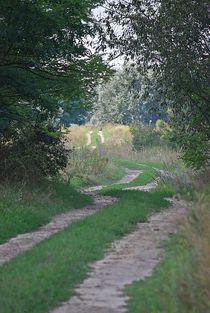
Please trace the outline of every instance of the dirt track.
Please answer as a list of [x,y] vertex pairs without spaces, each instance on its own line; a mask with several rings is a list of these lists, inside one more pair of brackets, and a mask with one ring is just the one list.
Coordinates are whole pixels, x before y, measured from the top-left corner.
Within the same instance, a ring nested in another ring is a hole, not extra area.
[[123,295],[123,290],[126,285],[132,283],[133,281],[143,279],[151,274],[154,268],[161,259],[161,253],[160,242],[168,237],[176,228],[176,224],[185,213],[186,207],[186,203],[173,200],[171,207],[151,217],[148,222],[138,224],[136,231],[126,236],[121,240],[114,242],[110,250],[108,251],[103,260],[98,261],[91,266],[92,270],[89,276],[76,290],[76,295],[51,313],[122,313],[126,312],[126,304],[127,298]]
[[[81,209],[74,209],[62,214],[55,216],[50,223],[47,224],[34,231],[27,233],[18,235],[18,236],[11,239],[4,244],[0,245],[0,265],[4,264],[21,252],[28,250],[41,241],[45,239],[66,227],[74,221],[85,217],[93,214],[99,210],[107,205],[112,203],[118,199],[106,196],[98,195],[94,192],[94,188],[87,188],[83,190],[83,194],[84,193],[92,196],[94,203]],[[127,173],[123,179],[118,182],[125,182],[123,183],[129,182],[139,175],[140,171],[127,170]],[[102,188],[102,186],[99,187]]]
[[[138,224],[135,231],[120,240],[113,243],[103,259],[91,265],[91,271],[88,278],[76,289],[76,295],[56,309],[51,313],[122,313],[126,312],[126,303],[127,299],[124,295],[123,290],[125,286],[136,280],[143,279],[151,274],[154,268],[161,259],[161,253],[160,242],[165,239],[176,230],[176,223],[184,216],[186,209],[186,203],[173,199],[170,208],[163,210],[159,213],[152,216],[148,222]],[[29,249],[36,244],[62,229],[68,225],[73,221],[95,213],[99,209],[117,200],[111,197],[98,196],[95,191],[101,189],[102,185],[97,187],[83,189],[83,192],[93,196],[94,204],[81,209],[77,209],[57,216],[48,224],[33,232],[20,235],[10,240],[6,243],[0,246],[0,264],[3,264],[19,253]],[[127,170],[127,175],[117,183],[128,183],[137,177],[141,171],[133,170]],[[144,186],[125,188],[125,190],[133,190],[149,191],[157,186],[158,181],[154,181]]]

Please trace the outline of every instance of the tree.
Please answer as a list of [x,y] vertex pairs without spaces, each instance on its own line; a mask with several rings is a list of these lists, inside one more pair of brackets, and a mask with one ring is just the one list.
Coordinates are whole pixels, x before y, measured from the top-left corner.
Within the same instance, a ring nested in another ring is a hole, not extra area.
[[[136,67],[128,65],[117,71],[107,83],[98,86],[96,96],[94,99],[94,107],[93,114],[91,117],[91,122],[99,124],[101,123],[108,122],[124,124],[130,124],[139,121],[146,123],[154,122],[160,118],[166,118],[166,113],[160,108],[161,98],[158,92],[154,91],[154,82],[150,85],[150,89],[146,91],[147,78],[139,73]],[[156,103],[156,112],[150,112],[151,108]]]
[[[3,148],[7,143],[17,146],[18,140],[36,137],[36,128],[41,133],[45,131],[46,135],[52,136],[52,129],[48,132],[47,128],[50,121],[58,112],[61,100],[70,102],[82,98],[84,103],[99,78],[103,78],[106,74],[106,68],[99,55],[92,54],[87,44],[88,36],[94,36],[100,30],[90,11],[101,1],[95,0],[65,0],[61,1],[53,0],[10,0],[6,1],[0,0],[0,127],[0,143]],[[33,135],[27,136],[31,130]],[[33,140],[29,144],[33,145]]]
[[[176,0],[135,0],[127,1],[121,0],[119,1],[108,1],[106,8],[106,14],[105,18],[107,29],[110,35],[108,39],[106,35],[106,42],[112,47],[119,50],[124,54],[133,59],[138,63],[142,71],[147,71],[151,68],[166,99],[170,101],[170,105],[173,116],[172,120],[177,131],[178,137],[184,152],[184,158],[188,164],[198,167],[207,163],[208,159],[210,132],[210,90],[209,86],[210,80],[209,74],[210,66],[210,28],[209,24],[210,12],[210,4],[208,0],[196,0],[190,1]],[[121,25],[120,32],[115,32],[116,24]]]

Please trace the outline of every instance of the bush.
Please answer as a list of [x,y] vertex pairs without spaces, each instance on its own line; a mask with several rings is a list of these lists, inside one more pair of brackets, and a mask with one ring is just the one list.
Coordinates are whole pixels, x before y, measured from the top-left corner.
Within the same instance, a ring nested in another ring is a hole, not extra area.
[[0,177],[1,181],[18,181],[22,180],[31,181],[47,176],[53,176],[66,167],[69,152],[66,148],[59,133],[55,132],[51,132],[45,127],[34,127],[29,130],[18,132],[8,141],[2,140],[0,146]]
[[146,147],[159,146],[161,142],[160,136],[155,130],[154,126],[150,125],[147,125],[140,123],[136,124],[133,124],[130,129],[133,136],[132,141],[133,148],[138,151],[139,151]]
[[74,177],[86,178],[91,175],[98,175],[102,173],[106,167],[109,161],[107,157],[100,154],[100,151],[96,150],[92,150],[86,147],[84,147],[80,149],[76,149],[72,152],[71,156],[68,161],[68,165],[66,170],[66,174],[67,174],[69,178]]
[[202,133],[193,133],[190,139],[184,135],[180,137],[180,142],[183,148],[182,151],[183,155],[182,157],[187,166],[190,166],[196,169],[204,168],[209,165],[210,155],[209,157],[210,144],[206,135]]

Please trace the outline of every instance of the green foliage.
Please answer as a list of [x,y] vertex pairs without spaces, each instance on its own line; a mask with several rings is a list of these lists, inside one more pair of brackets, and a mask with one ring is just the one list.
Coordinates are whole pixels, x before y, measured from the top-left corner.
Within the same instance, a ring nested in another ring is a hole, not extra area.
[[178,137],[174,128],[166,122],[162,120],[157,120],[155,126],[155,130],[160,136],[161,141],[164,143],[165,143],[172,148],[177,148],[180,146],[178,141]]
[[60,170],[66,168],[69,152],[65,147],[63,142],[60,139],[60,133],[52,133],[43,127],[41,128],[39,124],[38,126],[29,130],[27,128],[23,129],[14,135],[10,141],[6,142],[3,141],[0,146],[0,177],[1,181],[8,181],[12,182],[21,180],[28,181],[37,181],[44,176],[54,176],[59,173]]
[[169,124],[162,120],[157,120],[156,123],[155,127],[157,132],[159,133],[161,138],[167,140],[171,138],[171,135],[173,131],[172,130],[172,129]]
[[[49,137],[46,132],[38,135],[38,131],[30,130],[36,128],[40,129],[43,125],[48,125],[57,114],[62,100],[68,101],[83,100],[83,106],[87,106],[88,94],[92,94],[93,87],[98,79],[103,78],[106,74],[106,67],[103,63],[100,56],[91,52],[86,43],[87,37],[96,35],[100,29],[90,12],[100,1],[96,0],[88,1],[67,0],[60,2],[51,0],[47,1],[39,0],[35,1],[11,0],[6,1],[0,0],[0,94],[0,126],[1,154],[9,153],[10,165],[14,160],[13,169],[17,164],[28,162],[29,157],[35,161],[37,148],[39,157],[35,163],[41,162],[40,167],[41,171],[46,174],[52,173],[55,166],[55,174],[60,166],[61,170],[64,164],[62,143],[57,143],[52,131]],[[52,155],[51,150],[56,151],[56,157]],[[20,149],[24,158],[20,161]],[[48,158],[44,166],[44,158]],[[14,159],[17,151],[17,160]],[[40,157],[43,152],[43,161]],[[4,163],[4,157],[0,163]],[[20,165],[23,171],[24,166]]]
[[[164,111],[160,106],[161,100],[161,96],[151,83],[150,88],[146,93],[146,85],[148,78],[147,76],[151,76],[151,72],[144,75],[140,74],[137,68],[130,65],[126,65],[116,72],[109,81],[102,85],[99,85],[96,90],[96,97],[92,100],[94,101],[93,112],[91,113],[90,122],[93,124],[101,124],[109,122],[111,123],[130,124],[136,121],[144,121],[148,123],[151,120],[156,119],[164,113],[166,115]],[[156,113],[150,111],[152,106],[156,105]]]
[[181,144],[182,144],[184,148],[183,159],[186,163],[186,164],[195,168],[196,169],[198,169],[205,165],[208,165],[209,161],[209,152],[210,146],[208,138],[203,132],[198,132],[191,135],[190,140],[188,137],[184,136],[181,137]]
[[0,244],[11,238],[19,234],[31,231],[44,224],[48,223],[56,214],[60,214],[74,208],[79,208],[91,203],[91,199],[87,196],[80,194],[68,184],[60,180],[42,180],[36,185],[31,184],[23,185],[16,183],[12,185],[4,184],[0,184]]
[[141,123],[139,123],[131,126],[131,132],[133,136],[132,141],[133,146],[136,151],[141,150],[146,147],[159,146],[161,142],[160,136],[155,130],[154,126],[150,125],[146,125]]
[[[161,92],[171,110],[173,123],[180,142],[180,137],[186,137],[182,142],[183,151],[187,153],[188,164],[198,167],[204,165],[208,162],[208,158],[205,147],[208,143],[210,138],[210,112],[209,107],[210,99],[209,76],[209,62],[210,52],[209,47],[210,43],[209,38],[209,1],[205,0],[185,1],[179,0],[175,1],[171,0],[149,1],[145,0],[128,2],[122,0],[118,1],[109,1],[107,4],[108,8],[104,17],[109,35],[109,43],[111,48],[118,49],[129,58],[134,58],[134,63],[138,64],[142,71],[147,73],[148,69],[152,69],[157,81],[157,87]],[[116,34],[115,30],[116,24],[122,24],[121,32]],[[200,147],[196,144],[192,138],[193,135],[200,138]],[[195,150],[195,154],[188,152]]]

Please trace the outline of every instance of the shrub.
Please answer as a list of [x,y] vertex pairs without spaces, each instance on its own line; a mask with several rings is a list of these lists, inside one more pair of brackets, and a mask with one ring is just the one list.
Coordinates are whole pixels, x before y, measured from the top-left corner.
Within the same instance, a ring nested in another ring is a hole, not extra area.
[[160,145],[161,141],[160,136],[155,130],[154,126],[150,125],[147,125],[140,123],[136,124],[133,124],[130,129],[133,136],[132,140],[133,148],[138,151],[142,150],[143,148],[148,147],[156,146]]
[[45,127],[33,127],[29,130],[22,131],[16,133],[10,140],[6,142],[2,140],[0,147],[0,177],[1,181],[17,181],[24,180],[28,181],[35,180],[45,176],[53,176],[66,167],[69,151],[65,147],[60,134],[57,132],[51,132]]
[[73,150],[71,156],[68,161],[68,165],[66,171],[67,176],[71,178],[72,177],[76,176],[77,177],[86,178],[90,175],[97,175],[102,173],[106,167],[109,161],[107,157],[106,156],[102,156],[98,150],[92,150],[87,147],[82,147],[84,148]]
[[204,168],[209,165],[210,155],[209,157],[210,144],[205,134],[196,132],[198,133],[196,133],[192,134],[190,141],[188,137],[182,136],[180,138],[180,142],[183,148],[182,151],[183,155],[182,157],[187,166],[190,166],[196,169]]

